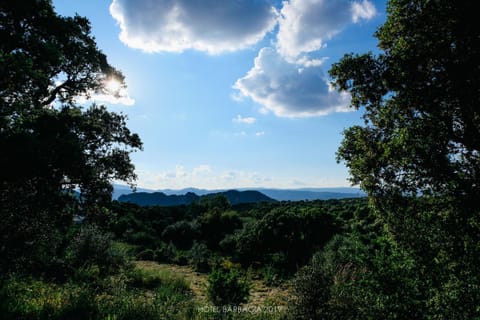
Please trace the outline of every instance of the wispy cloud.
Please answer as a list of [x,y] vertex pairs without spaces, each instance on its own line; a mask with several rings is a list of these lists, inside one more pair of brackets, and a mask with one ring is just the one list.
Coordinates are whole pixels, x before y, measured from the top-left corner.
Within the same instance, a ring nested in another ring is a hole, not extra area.
[[203,164],[188,168],[183,165],[178,165],[170,170],[158,173],[140,169],[137,170],[138,178],[137,183],[138,187],[152,189],[181,189],[191,187],[207,189],[230,189],[248,187],[285,188],[335,186],[343,186],[348,185],[346,177],[330,177],[323,173],[320,178],[317,174],[312,174],[307,177],[297,179],[293,179],[288,176],[271,176],[262,172],[233,169],[222,169],[216,168],[207,164]]
[[76,101],[81,104],[86,104],[90,102],[105,103],[109,104],[131,106],[135,104],[135,100],[129,96],[128,92],[125,91],[120,95],[119,95],[91,93],[87,96],[77,96]]
[[218,170],[205,163],[189,169],[182,165],[177,165],[173,170],[157,173],[141,170],[137,170],[138,178],[137,182],[140,187],[154,189],[161,189],[165,188],[180,189],[188,187],[194,187],[212,189],[265,186],[270,184],[275,185],[272,178],[257,172],[251,172],[239,170]]
[[256,122],[256,118],[252,117],[242,117],[241,115],[237,115],[237,117],[233,118],[232,121],[238,123],[248,124],[252,124]]

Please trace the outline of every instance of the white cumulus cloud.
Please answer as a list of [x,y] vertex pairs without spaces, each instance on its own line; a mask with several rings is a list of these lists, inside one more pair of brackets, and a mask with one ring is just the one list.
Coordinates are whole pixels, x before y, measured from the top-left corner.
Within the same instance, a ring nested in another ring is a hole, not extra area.
[[279,30],[277,36],[277,48],[280,53],[290,61],[294,61],[301,53],[317,51],[325,45],[325,41],[330,39],[337,34],[348,24],[352,22],[357,22],[363,19],[370,19],[376,14],[376,10],[373,4],[367,0],[360,2],[344,0],[292,0],[284,2],[280,13],[279,22]]
[[307,67],[286,61],[278,52],[271,48],[262,48],[255,59],[253,68],[242,78],[235,83],[234,88],[239,90],[242,95],[250,98],[264,107],[264,111],[270,111],[281,117],[304,117],[325,115],[334,112],[342,112],[349,111],[348,106],[351,98],[345,93],[339,93],[331,87],[325,75],[319,66],[313,66]]
[[171,52],[181,52],[188,49],[203,51],[214,54],[222,52],[238,50],[252,45],[263,39],[267,32],[271,31],[276,24],[277,12],[267,1],[251,0],[233,1],[201,0],[113,0],[110,6],[110,13],[118,22],[121,29],[120,38],[128,46],[150,52],[166,51]]

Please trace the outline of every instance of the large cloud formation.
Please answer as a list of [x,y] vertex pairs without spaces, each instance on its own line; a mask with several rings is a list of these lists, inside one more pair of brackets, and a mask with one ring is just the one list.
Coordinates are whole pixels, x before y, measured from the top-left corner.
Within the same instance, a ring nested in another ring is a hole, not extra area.
[[325,41],[331,39],[349,24],[371,19],[377,13],[373,4],[367,0],[359,1],[337,0],[285,0],[278,20],[279,24],[275,48],[265,48],[261,50],[254,63],[254,67],[242,78],[237,81],[234,87],[239,90],[242,96],[247,97],[264,106],[264,110],[272,111],[275,115],[285,117],[299,117],[320,116],[335,112],[349,111],[350,98],[348,94],[334,91],[322,70],[323,59],[313,59],[308,56],[314,52],[319,52],[325,45]]
[[255,60],[254,66],[246,75],[235,83],[234,88],[238,89],[243,96],[247,97],[264,106],[267,111],[271,111],[276,115],[282,117],[303,117],[325,115],[334,112],[341,112],[348,111],[349,99],[348,94],[336,92],[329,84],[324,74],[319,66],[306,67],[288,62],[272,48],[262,48]]
[[264,38],[265,34],[273,29],[276,24],[277,11],[266,1],[250,0],[233,1],[205,0],[113,0],[110,9],[111,14],[118,22],[121,28],[120,39],[128,46],[150,52],[166,51],[171,52],[181,52],[187,49],[193,49],[214,54],[241,49],[252,45]]
[[[113,0],[109,10],[121,28],[120,39],[129,46],[151,52],[180,52],[190,49],[215,54],[242,49],[258,43],[269,32],[275,30],[272,47],[262,49],[256,58],[252,69],[243,77],[237,80],[234,87],[239,90],[241,96],[250,98],[278,116],[287,117],[302,117],[322,115],[348,110],[349,96],[335,92],[329,85],[321,66],[325,58],[312,59],[312,56],[321,57],[321,50],[326,45],[326,41],[332,38],[340,32],[349,24],[356,23],[373,18],[378,13],[370,0],[286,0],[281,2],[281,9],[274,9],[270,0]],[[237,118],[237,122],[247,123],[247,119]]]
[[280,13],[279,24],[279,30],[277,36],[277,47],[279,52],[291,62],[302,53],[315,51],[320,49],[325,45],[325,41],[330,39],[337,34],[348,24],[352,22],[356,23],[363,19],[367,20],[372,18],[376,13],[375,8],[371,2],[367,0],[363,0],[363,2],[353,2],[346,0],[292,0],[284,2]]

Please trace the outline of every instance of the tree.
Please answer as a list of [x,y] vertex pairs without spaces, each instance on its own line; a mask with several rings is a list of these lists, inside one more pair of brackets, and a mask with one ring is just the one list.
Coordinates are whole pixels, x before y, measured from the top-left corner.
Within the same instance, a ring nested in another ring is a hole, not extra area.
[[425,273],[425,298],[432,317],[449,319],[474,318],[479,316],[480,280],[474,270],[480,262],[480,202],[480,68],[478,61],[480,54],[480,29],[476,20],[473,1],[449,1],[391,0],[388,5],[386,21],[375,34],[379,41],[380,54],[345,55],[340,62],[333,65],[330,73],[337,89],[350,92],[352,98],[351,107],[364,109],[365,126],[353,126],[344,132],[345,137],[338,151],[338,160],[344,160],[349,168],[352,182],[361,185],[369,194],[379,215],[395,238],[403,247],[414,252]]
[[0,146],[2,150],[0,157],[0,216],[2,220],[0,254],[4,259],[0,265],[5,266],[18,257],[29,257],[42,246],[47,260],[56,243],[52,239],[58,231],[70,225],[73,213],[78,213],[79,205],[74,193],[75,187],[81,191],[81,206],[84,214],[98,213],[102,202],[109,201],[112,188],[110,183],[114,178],[132,183],[135,178],[134,169],[129,157],[130,152],[141,149],[142,145],[138,135],[131,133],[126,126],[126,116],[108,111],[104,106],[93,105],[86,109],[76,102],[79,96],[88,98],[93,94],[100,92],[119,95],[121,91],[107,92],[107,81],[117,81],[125,88],[123,75],[109,64],[105,56],[97,47],[94,39],[91,35],[89,21],[82,17],[63,17],[56,14],[49,0],[27,0],[22,2],[7,0],[0,3],[0,71],[2,75],[0,82]]
[[417,284],[419,276],[414,259],[401,251],[391,238],[381,234],[369,238],[368,245],[354,233],[344,235],[337,235],[320,251],[313,256],[311,263],[300,270],[292,282],[293,295],[291,313],[291,319],[421,319],[425,318],[424,310],[418,296]]
[[356,108],[365,107],[365,127],[352,127],[345,132],[345,139],[339,151],[339,158],[346,161],[350,168],[353,182],[360,184],[371,193],[394,192],[457,194],[467,196],[477,196],[480,191],[478,168],[480,164],[480,123],[479,94],[480,68],[476,62],[479,56],[480,32],[472,12],[473,4],[467,1],[459,3],[448,1],[418,1],[397,0],[389,2],[387,22],[376,32],[382,54],[346,55],[340,63],[334,64],[330,72],[338,89],[350,91],[352,98],[352,106]]

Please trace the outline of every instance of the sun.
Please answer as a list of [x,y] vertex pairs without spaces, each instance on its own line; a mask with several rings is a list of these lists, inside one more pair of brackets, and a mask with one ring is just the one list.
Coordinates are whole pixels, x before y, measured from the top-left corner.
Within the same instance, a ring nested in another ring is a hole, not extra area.
[[105,88],[111,93],[118,93],[121,88],[121,83],[117,79],[111,78],[112,79],[108,79],[105,83]]

